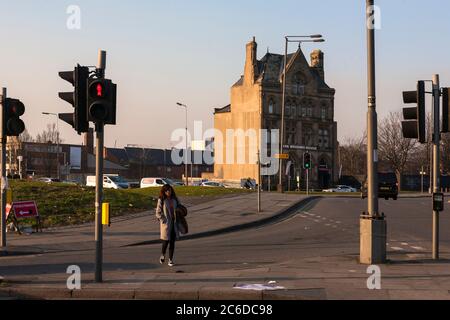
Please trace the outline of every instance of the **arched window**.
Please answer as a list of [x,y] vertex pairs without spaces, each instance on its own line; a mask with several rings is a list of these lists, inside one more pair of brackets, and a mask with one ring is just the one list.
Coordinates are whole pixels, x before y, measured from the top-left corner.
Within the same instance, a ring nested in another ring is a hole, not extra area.
[[268,109],[268,113],[270,114],[274,114],[275,112],[275,104],[273,100],[271,98],[269,101]]

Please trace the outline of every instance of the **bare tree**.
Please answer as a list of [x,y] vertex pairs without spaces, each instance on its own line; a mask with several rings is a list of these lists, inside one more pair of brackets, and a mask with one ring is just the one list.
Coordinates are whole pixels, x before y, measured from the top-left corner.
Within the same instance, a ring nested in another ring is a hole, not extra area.
[[340,160],[340,166],[342,166],[342,171],[343,175],[348,175],[352,176],[359,175],[364,175],[366,168],[366,134],[361,137],[357,138],[347,138],[343,145],[339,146]]
[[403,137],[401,122],[402,117],[400,112],[391,112],[388,116],[381,121],[378,131],[378,139],[379,155],[381,160],[385,161],[396,174],[399,185],[399,190],[401,190],[401,177],[406,167],[407,163],[413,152],[417,150],[417,142],[413,139],[408,139]]
[[34,142],[34,141],[33,137],[29,134],[28,130],[25,128],[24,132],[19,136],[19,140],[22,142]]
[[36,142],[41,143],[49,143],[55,144],[59,143],[60,144],[64,141],[60,138],[60,134],[56,128],[56,124],[52,123],[54,124],[48,124],[46,129],[39,134],[38,134],[36,138]]

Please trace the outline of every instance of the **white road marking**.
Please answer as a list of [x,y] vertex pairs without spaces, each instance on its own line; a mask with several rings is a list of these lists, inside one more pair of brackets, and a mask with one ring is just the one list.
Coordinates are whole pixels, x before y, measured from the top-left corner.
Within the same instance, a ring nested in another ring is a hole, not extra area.
[[402,242],[401,245],[405,246],[409,246],[409,244],[405,242]]
[[419,251],[424,251],[425,249],[425,248],[418,246],[411,246],[411,248],[412,248]]
[[341,221],[336,221],[337,224],[341,224]]
[[325,224],[325,226],[332,226],[329,224]]
[[392,247],[390,248],[396,251],[404,251],[404,249],[399,247]]

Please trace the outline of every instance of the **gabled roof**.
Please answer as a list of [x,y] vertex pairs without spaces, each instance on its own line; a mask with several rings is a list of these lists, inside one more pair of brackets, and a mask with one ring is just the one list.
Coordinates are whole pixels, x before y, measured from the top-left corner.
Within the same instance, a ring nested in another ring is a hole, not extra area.
[[[261,59],[257,61],[257,81],[264,83],[280,84],[282,78],[284,66],[284,55],[271,53],[267,52]],[[320,75],[317,69],[310,66],[308,62],[301,49],[299,48],[296,52],[287,55],[287,72],[295,65],[295,61],[300,60],[310,72],[311,76],[316,80],[320,88],[329,89],[329,87],[324,81]],[[243,77],[242,77],[232,86],[239,86],[243,84]]]

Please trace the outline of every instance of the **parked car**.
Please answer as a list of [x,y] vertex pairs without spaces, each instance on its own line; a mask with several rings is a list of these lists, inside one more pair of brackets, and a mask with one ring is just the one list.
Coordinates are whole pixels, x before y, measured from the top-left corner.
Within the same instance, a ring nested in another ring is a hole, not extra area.
[[157,177],[145,177],[147,178],[142,178],[140,184],[140,188],[155,187],[161,187],[167,184],[172,185],[174,185],[174,182],[171,180],[167,178]]
[[60,180],[56,178],[42,177],[43,178],[38,178],[36,181],[48,183],[57,183],[61,182]]
[[225,187],[222,183],[211,181],[205,181],[207,182],[202,182],[201,186],[206,187],[220,187],[224,188]]
[[[129,183],[122,177],[116,174],[104,174],[103,177],[103,187],[107,189],[126,189],[130,188]],[[87,176],[86,182],[86,186],[90,186],[95,187],[96,185],[96,176]]]
[[357,192],[357,189],[354,188],[349,186],[343,185],[339,185],[334,188],[326,189],[322,191],[325,192]]
[[[383,198],[388,201],[390,197],[391,198],[396,201],[398,197],[398,182],[395,173],[378,173],[378,197]],[[361,199],[367,198],[367,178],[366,178],[362,188],[361,195]]]

